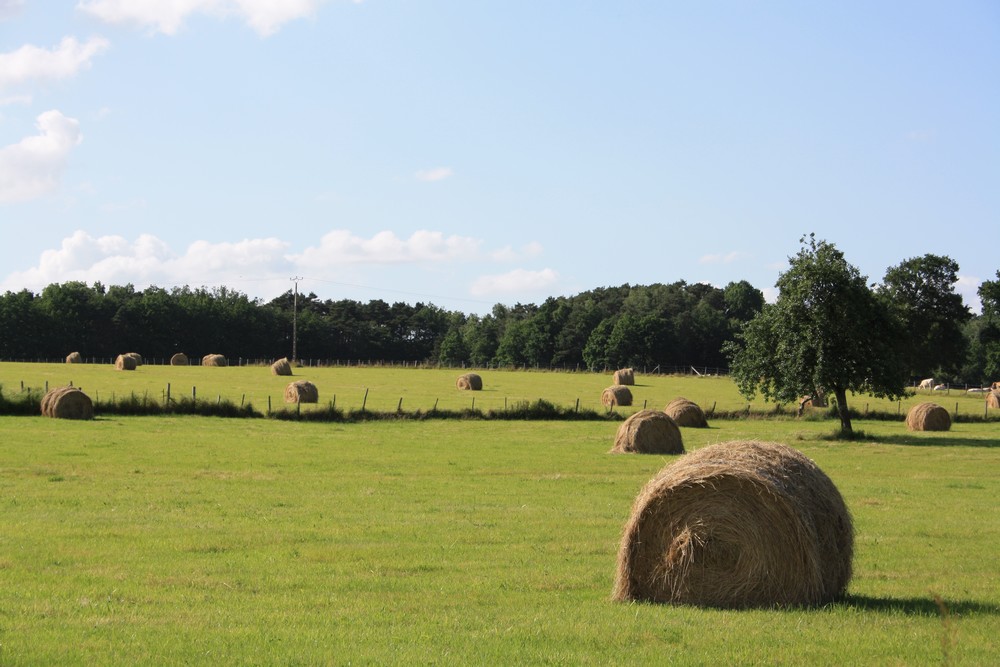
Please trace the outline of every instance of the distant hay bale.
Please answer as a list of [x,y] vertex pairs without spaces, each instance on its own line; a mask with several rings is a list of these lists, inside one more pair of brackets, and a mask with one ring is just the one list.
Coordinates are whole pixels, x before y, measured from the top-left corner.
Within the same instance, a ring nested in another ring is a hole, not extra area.
[[706,416],[703,410],[695,403],[683,397],[679,397],[670,402],[663,410],[668,415],[681,427],[708,428],[708,424]]
[[730,608],[823,605],[844,595],[852,572],[853,530],[850,514],[836,486],[813,462],[796,450],[781,444],[755,441],[733,441],[706,447],[685,455],[661,470],[643,489],[635,501],[620,544],[613,598],[619,601],[642,601]]
[[613,383],[616,385],[635,385],[634,376],[634,372],[633,368],[621,368],[623,369],[616,370],[613,375]]
[[945,431],[950,430],[951,420],[949,413],[946,409],[932,402],[925,402],[912,407],[909,411],[906,418],[907,429],[911,431]]
[[88,420],[93,418],[94,414],[92,400],[78,388],[70,386],[53,388],[43,396],[41,403],[41,415],[54,418]]
[[293,375],[291,364],[287,358],[281,358],[272,363],[271,368],[272,375],[283,376],[289,376]]
[[115,366],[117,370],[122,370],[131,371],[136,370],[137,364],[135,358],[122,353],[115,359]]
[[170,366],[186,366],[190,363],[189,359],[186,354],[180,352],[173,354],[170,360]]
[[313,383],[305,380],[300,380],[288,384],[285,389],[284,394],[284,399],[286,403],[318,403],[318,389]]
[[1000,392],[996,391],[990,391],[986,397],[986,406],[989,408],[1000,408]]
[[456,383],[457,388],[461,390],[470,390],[477,391],[482,390],[483,386],[482,378],[477,373],[468,373],[462,375],[457,378]]
[[83,360],[81,354],[75,351],[66,356],[65,362],[69,364],[78,363],[82,363]]
[[640,410],[630,416],[619,426],[611,453],[681,454],[685,452],[680,430],[676,422],[666,413],[653,410]]
[[128,352],[123,355],[134,359],[137,367],[143,365],[143,358],[139,353],[135,352]]
[[631,391],[626,386],[620,385],[614,385],[607,388],[603,391],[601,399],[602,405],[610,407],[613,406],[631,406],[633,399]]
[[226,357],[220,354],[208,354],[203,357],[202,362],[203,366],[221,367],[225,367],[228,365]]

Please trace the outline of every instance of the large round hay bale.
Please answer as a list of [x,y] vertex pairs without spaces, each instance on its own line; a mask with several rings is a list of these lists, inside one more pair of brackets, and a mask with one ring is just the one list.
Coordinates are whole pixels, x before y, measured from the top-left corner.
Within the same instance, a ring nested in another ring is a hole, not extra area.
[[1000,392],[996,391],[990,391],[986,396],[986,407],[991,408],[1000,409]]
[[461,390],[469,390],[478,391],[483,389],[482,377],[475,373],[467,373],[458,377],[456,381],[456,387]]
[[613,375],[613,383],[616,385],[634,385],[634,368],[621,368],[623,369],[616,370]]
[[48,417],[66,419],[92,419],[94,415],[92,401],[82,390],[71,386],[53,388],[43,396],[41,404],[41,414]]
[[706,416],[703,410],[695,403],[683,397],[679,397],[670,402],[663,410],[668,415],[681,427],[708,428],[708,424]]
[[911,431],[950,431],[951,421],[950,415],[946,409],[932,402],[926,402],[913,406],[907,414],[906,421],[907,429]]
[[631,406],[633,399],[631,391],[626,386],[620,385],[614,385],[605,389],[602,394],[601,401],[603,406]]
[[631,600],[730,608],[819,605],[842,597],[852,574],[853,528],[848,508],[831,480],[809,459],[796,450],[781,444],[753,441],[733,441],[706,447],[681,457],[648,482],[635,501],[620,544],[613,597],[621,602]]
[[83,359],[80,353],[75,351],[65,357],[65,362],[69,364],[82,363]]
[[280,376],[289,376],[293,375],[291,364],[287,358],[281,358],[271,364],[271,371],[273,375]]
[[136,369],[137,365],[135,358],[122,353],[115,359],[115,368],[118,370],[122,370],[131,371]]
[[143,365],[143,358],[139,353],[135,352],[128,352],[123,355],[129,357],[135,360],[136,367]]
[[683,454],[684,448],[681,433],[675,421],[666,413],[653,410],[640,410],[630,416],[619,426],[611,453],[620,453]]
[[208,354],[203,357],[202,362],[203,366],[221,367],[225,367],[228,365],[226,357],[220,354]]
[[190,361],[186,354],[179,352],[171,356],[170,361],[170,366],[185,366],[189,365]]
[[300,380],[288,384],[285,389],[284,396],[285,403],[318,403],[318,389],[313,383],[305,380]]

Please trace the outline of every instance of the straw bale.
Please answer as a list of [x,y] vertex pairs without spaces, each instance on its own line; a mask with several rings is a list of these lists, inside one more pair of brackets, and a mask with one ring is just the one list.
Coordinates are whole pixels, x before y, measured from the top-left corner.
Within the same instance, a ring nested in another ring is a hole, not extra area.
[[179,352],[171,356],[170,361],[170,366],[185,366],[189,365],[190,361],[186,354]]
[[478,391],[483,389],[482,377],[475,373],[467,373],[458,377],[456,383],[457,388],[461,390],[469,390]]
[[94,415],[92,400],[81,389],[71,386],[64,386],[52,389],[43,396],[41,404],[41,414],[48,417],[66,419],[76,419],[85,420],[92,419]]
[[949,431],[951,424],[951,419],[947,410],[939,405],[931,402],[926,402],[913,406],[907,414],[906,421],[907,429],[911,431]]
[[305,380],[300,380],[288,384],[285,389],[284,396],[285,403],[318,403],[318,389],[313,383]]
[[1000,408],[1000,391],[990,391],[986,396],[986,404],[988,408]]
[[633,399],[631,391],[625,385],[614,385],[607,388],[603,391],[601,399],[602,405],[610,407],[613,406],[631,406]]
[[783,444],[754,441],[730,441],[694,451],[668,465],[646,485],[636,499],[620,543],[613,599],[732,608],[821,605],[843,596],[852,573],[853,529],[850,514],[835,484],[806,456]]
[[664,410],[680,427],[708,428],[708,424],[706,416],[702,408],[695,403],[683,397],[679,397],[668,403]]
[[616,385],[627,385],[631,386],[635,384],[634,377],[634,368],[623,368],[615,371],[613,375],[613,383]]
[[291,364],[287,358],[282,358],[273,362],[270,367],[273,375],[280,376],[289,376],[293,375]]
[[131,358],[135,360],[136,367],[143,365],[143,358],[139,353],[135,352],[128,352],[123,355]]
[[611,453],[681,454],[685,452],[680,430],[676,422],[666,413],[653,410],[640,410],[630,416],[619,426]]
[[221,367],[225,367],[228,365],[226,357],[220,354],[208,354],[203,357],[202,362],[203,366]]
[[116,358],[115,365],[116,369],[130,371],[136,370],[137,364],[135,358],[122,353]]
[[69,364],[78,363],[82,363],[83,359],[80,353],[75,351],[66,356],[65,362]]

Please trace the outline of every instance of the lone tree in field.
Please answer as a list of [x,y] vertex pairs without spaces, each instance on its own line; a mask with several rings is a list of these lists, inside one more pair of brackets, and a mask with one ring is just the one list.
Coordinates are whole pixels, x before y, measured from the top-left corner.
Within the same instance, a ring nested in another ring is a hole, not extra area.
[[866,278],[830,242],[818,241],[813,234],[800,240],[803,246],[795,257],[789,258],[790,268],[778,277],[779,294],[775,304],[766,304],[725,349],[731,360],[731,373],[742,394],[749,399],[759,391],[765,399],[781,402],[793,402],[803,395],[812,395],[818,390],[835,395],[842,436],[850,437],[853,433],[847,399],[848,391],[893,399],[901,398],[905,388],[904,368],[897,350],[898,326],[886,307],[869,288]]

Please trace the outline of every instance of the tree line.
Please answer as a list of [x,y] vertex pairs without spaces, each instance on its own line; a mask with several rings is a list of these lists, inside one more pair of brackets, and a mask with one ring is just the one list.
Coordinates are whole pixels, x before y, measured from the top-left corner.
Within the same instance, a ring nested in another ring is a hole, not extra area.
[[[232,359],[271,359],[292,356],[293,334],[299,358],[334,361],[390,361],[482,367],[529,367],[595,370],[628,367],[669,370],[679,367],[722,369],[729,367],[740,333],[766,308],[762,292],[743,280],[722,287],[679,281],[670,284],[630,285],[596,288],[573,296],[551,297],[539,304],[495,305],[487,315],[445,310],[428,303],[320,299],[315,293],[295,294],[291,291],[267,302],[227,288],[146,288],[67,282],[48,285],[38,294],[25,290],[0,295],[0,360],[60,359],[77,350],[86,358],[111,358],[128,350],[162,360],[179,351],[196,358],[211,352]],[[899,356],[903,375],[910,378],[936,376],[946,381],[974,383],[1000,378],[1000,275],[980,287],[984,314],[974,317],[955,292],[958,264],[946,257],[927,255],[890,267],[880,285],[864,288],[886,308],[889,323],[879,334]],[[801,335],[815,337],[817,332],[802,331]]]

